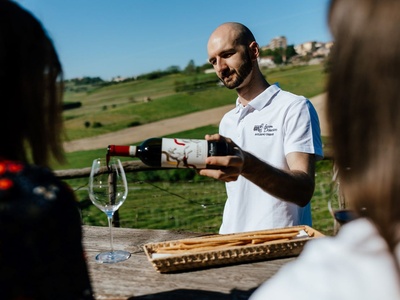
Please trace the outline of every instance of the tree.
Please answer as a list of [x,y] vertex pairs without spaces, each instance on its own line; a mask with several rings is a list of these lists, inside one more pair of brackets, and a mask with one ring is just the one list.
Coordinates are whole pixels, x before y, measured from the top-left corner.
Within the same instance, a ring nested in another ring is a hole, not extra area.
[[268,49],[261,51],[260,56],[272,56],[275,64],[282,64],[282,63],[290,61],[290,58],[297,55],[297,53],[294,47],[294,45],[289,45],[285,48],[282,48]]
[[174,66],[171,66],[167,68],[166,68],[165,72],[168,74],[173,74],[180,73],[180,67],[178,66],[172,65]]
[[196,73],[196,67],[194,61],[195,60],[190,60],[187,66],[185,67],[184,72],[186,74],[192,74]]
[[294,45],[288,45],[286,49],[286,57],[287,61],[289,61],[291,57],[296,56],[297,54],[296,49],[295,51]]

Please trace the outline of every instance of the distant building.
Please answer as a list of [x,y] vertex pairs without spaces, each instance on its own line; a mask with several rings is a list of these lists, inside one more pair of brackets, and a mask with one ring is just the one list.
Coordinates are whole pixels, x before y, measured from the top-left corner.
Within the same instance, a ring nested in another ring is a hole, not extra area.
[[302,56],[306,56],[306,55],[310,54],[315,51],[316,47],[316,42],[314,41],[311,41],[307,42],[297,45],[294,47],[297,53],[298,54]]
[[262,67],[272,68],[276,67],[276,65],[273,60],[273,56],[267,56],[263,57],[260,57],[258,60],[259,66]]
[[307,55],[315,57],[325,57],[329,55],[333,42],[324,43],[320,42],[312,41],[310,41],[297,45],[294,47],[298,55],[303,56],[307,56]]
[[269,45],[270,49],[274,50],[275,49],[281,49],[279,48],[286,49],[287,47],[287,40],[285,36],[280,36],[272,39]]
[[266,46],[261,47],[262,50],[266,50],[268,49],[273,50],[283,48],[281,49],[286,49],[287,47],[287,40],[285,36],[280,36],[272,39],[268,45]]
[[216,73],[215,69],[214,68],[210,68],[203,71],[205,72],[203,73],[207,74]]
[[313,53],[312,55],[315,57],[326,57],[329,55],[332,45],[333,47],[333,42],[330,42],[326,43],[319,43],[318,47],[317,48]]
[[115,76],[117,77],[114,77],[110,80],[113,82],[121,82],[127,79],[127,78],[119,76]]

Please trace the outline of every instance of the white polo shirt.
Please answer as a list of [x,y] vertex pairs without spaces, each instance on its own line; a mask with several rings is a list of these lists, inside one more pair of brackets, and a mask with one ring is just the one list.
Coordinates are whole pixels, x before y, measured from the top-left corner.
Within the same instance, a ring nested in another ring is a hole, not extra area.
[[[287,154],[293,152],[300,152],[316,154],[317,159],[321,159],[323,155],[318,115],[310,101],[302,96],[298,96],[282,90],[276,85],[272,85],[254,99],[245,107],[239,103],[234,109],[225,114],[221,121],[219,131],[221,135],[231,138],[237,145],[273,166],[280,169],[289,170],[286,159]],[[222,224],[220,230],[220,234],[276,228],[299,225],[312,225],[310,204],[302,208],[295,204],[280,200],[272,196],[240,175],[237,181],[226,183],[227,199],[224,210]]]

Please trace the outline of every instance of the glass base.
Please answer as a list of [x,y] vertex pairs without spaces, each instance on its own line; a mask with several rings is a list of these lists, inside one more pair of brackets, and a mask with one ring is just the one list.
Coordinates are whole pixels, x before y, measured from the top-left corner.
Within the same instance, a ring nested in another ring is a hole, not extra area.
[[131,255],[131,253],[126,251],[118,250],[117,251],[109,252],[105,252],[99,253],[96,257],[96,261],[100,263],[115,263],[127,260]]

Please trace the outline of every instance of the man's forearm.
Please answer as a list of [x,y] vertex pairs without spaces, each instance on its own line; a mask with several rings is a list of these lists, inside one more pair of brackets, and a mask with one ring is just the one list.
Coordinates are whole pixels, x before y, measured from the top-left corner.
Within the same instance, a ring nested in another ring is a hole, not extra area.
[[241,175],[261,188],[266,192],[282,200],[294,203],[300,206],[304,206],[308,204],[313,194],[315,185],[314,178],[305,172],[300,170],[296,170],[286,171],[278,169],[262,161],[250,153],[246,152],[244,153],[244,163]]

